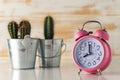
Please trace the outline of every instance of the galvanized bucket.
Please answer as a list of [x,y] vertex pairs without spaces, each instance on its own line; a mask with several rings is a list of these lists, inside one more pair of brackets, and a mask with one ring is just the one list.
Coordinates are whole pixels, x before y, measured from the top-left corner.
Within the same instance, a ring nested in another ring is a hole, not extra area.
[[[45,68],[55,67],[59,67],[60,65],[61,57],[62,53],[64,53],[66,49],[66,45],[63,41],[63,39],[54,39],[48,40],[50,39],[40,39],[38,42],[38,54],[39,52],[38,56],[39,56],[40,67]],[[61,48],[64,46],[64,49]]]
[[37,45],[38,39],[26,38],[22,39],[9,39],[7,40],[8,44],[9,52],[10,57],[13,70],[14,69],[33,69],[35,66],[36,57]]

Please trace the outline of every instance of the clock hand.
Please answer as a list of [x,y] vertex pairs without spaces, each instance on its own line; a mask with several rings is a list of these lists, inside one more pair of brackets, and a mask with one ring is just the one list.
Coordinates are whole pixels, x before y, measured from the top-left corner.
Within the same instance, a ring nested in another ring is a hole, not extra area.
[[91,49],[92,48],[90,44],[88,45],[89,47],[89,54],[92,54]]
[[88,53],[83,56],[83,57],[87,57],[87,56],[92,54],[91,50],[92,48],[90,44],[88,46],[89,50],[88,48]]
[[88,47],[89,45],[88,49],[89,47],[88,52],[88,53],[82,57],[87,57],[87,56],[92,54],[91,49],[91,45],[89,43]]
[[86,57],[90,54],[88,52],[87,54],[82,57]]

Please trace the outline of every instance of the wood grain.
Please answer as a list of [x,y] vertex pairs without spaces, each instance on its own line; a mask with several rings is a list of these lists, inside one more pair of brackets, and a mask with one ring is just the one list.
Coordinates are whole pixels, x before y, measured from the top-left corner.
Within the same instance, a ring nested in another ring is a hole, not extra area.
[[[120,45],[118,44],[120,44],[119,39],[120,41],[120,33],[119,35],[120,29],[120,9],[120,4],[119,6],[120,1],[118,0],[91,0],[93,1],[89,0],[0,0],[0,37],[1,35],[0,42],[0,56],[8,56],[7,42],[6,40],[10,38],[7,28],[8,22],[12,21],[10,20],[15,20],[18,24],[22,19],[26,19],[29,20],[32,26],[32,31],[31,36],[34,37],[40,38],[44,38],[43,32],[44,24],[44,20],[45,16],[50,15],[54,18],[55,24],[55,38],[63,38],[67,45],[68,45],[67,50],[65,54],[69,53],[67,54],[70,56],[72,54],[69,54],[71,52],[73,44],[74,44],[74,38],[73,38],[77,30],[77,29],[82,27],[83,23],[89,20],[96,20],[100,21],[103,26],[108,32],[110,35],[110,41],[107,41],[110,43],[113,53],[113,55],[118,56],[120,55],[120,48],[119,50]],[[85,30],[90,31],[95,31],[99,28],[97,24],[88,24],[87,26],[86,24]]]

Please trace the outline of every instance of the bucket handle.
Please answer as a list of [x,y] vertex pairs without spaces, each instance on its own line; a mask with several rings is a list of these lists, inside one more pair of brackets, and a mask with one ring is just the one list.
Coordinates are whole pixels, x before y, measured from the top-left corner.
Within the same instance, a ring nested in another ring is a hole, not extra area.
[[[59,53],[59,50],[58,50],[58,52],[56,53],[56,55],[50,57],[44,57],[44,58],[55,58],[55,57],[61,56],[66,51],[66,48],[67,47],[66,44],[64,42],[62,42],[62,47],[59,48],[61,50],[60,48],[62,48],[64,46],[65,48],[63,49],[60,55],[57,54]],[[40,55],[35,55],[39,57],[41,57]],[[42,57],[43,57],[43,56]]]

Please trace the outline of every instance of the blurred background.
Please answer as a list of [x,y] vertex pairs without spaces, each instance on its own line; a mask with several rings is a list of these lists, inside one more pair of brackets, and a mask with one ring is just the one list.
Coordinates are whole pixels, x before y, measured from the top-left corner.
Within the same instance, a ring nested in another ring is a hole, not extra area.
[[[21,20],[26,19],[30,21],[32,28],[31,37],[34,37],[43,39],[44,37],[43,33],[44,23],[44,19],[47,15],[51,15],[53,17],[55,24],[55,38],[63,38],[65,43],[67,44],[67,49],[64,55],[65,56],[71,57],[71,53],[74,42],[74,38],[73,37],[78,28],[81,28],[83,23],[89,20],[95,20],[100,21],[103,26],[108,32],[110,35],[110,39],[108,42],[110,43],[112,50],[113,57],[114,56],[119,56],[120,54],[120,10],[120,0],[0,0],[0,57],[1,57],[5,56],[8,57],[8,50],[7,43],[7,39],[11,39],[10,38],[7,27],[8,23],[12,20],[13,20],[19,23]],[[86,25],[85,29],[89,31],[97,31],[95,30],[99,29],[99,25],[94,23]]]

